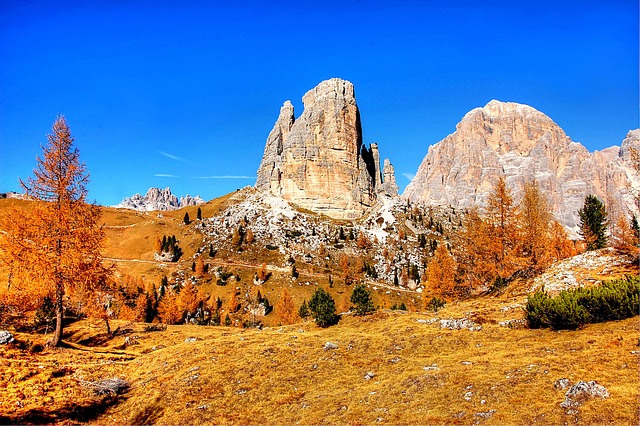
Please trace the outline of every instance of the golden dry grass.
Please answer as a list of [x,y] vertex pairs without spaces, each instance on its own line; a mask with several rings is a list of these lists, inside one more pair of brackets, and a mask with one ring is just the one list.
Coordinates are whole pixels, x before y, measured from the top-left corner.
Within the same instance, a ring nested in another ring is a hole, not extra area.
[[[323,330],[308,322],[286,327],[274,327],[261,330],[220,327],[169,326],[167,331],[144,333],[144,324],[133,324],[129,338],[140,343],[124,348],[124,335],[101,342],[102,324],[84,320],[68,327],[65,339],[86,350],[62,349],[33,354],[14,348],[1,348],[3,368],[0,377],[0,410],[9,421],[38,420],[57,421],[56,412],[68,420],[115,424],[469,424],[480,422],[490,424],[636,424],[638,419],[638,353],[638,318],[588,326],[582,330],[561,332],[506,328],[493,323],[504,317],[523,316],[519,310],[500,311],[499,306],[512,306],[515,301],[487,298],[453,305],[436,314],[441,318],[458,318],[465,312],[484,322],[482,331],[440,329],[439,325],[416,322],[437,315],[381,311],[363,318],[344,316],[338,325]],[[609,399],[588,401],[570,416],[560,407],[565,391],[554,389],[555,380],[565,377],[574,382],[596,380],[612,393]],[[119,401],[96,397],[82,387],[78,379],[93,380],[121,376],[133,386]],[[94,407],[98,417],[90,418],[82,407]],[[336,343],[339,349],[324,351],[323,347],[327,341]],[[32,335],[17,334],[20,341],[40,338]],[[67,405],[70,401],[80,407],[75,415]],[[371,380],[364,379],[367,372],[376,373]],[[480,415],[496,410],[487,420]],[[184,342],[187,337],[196,337],[196,342]],[[435,363],[436,369],[424,370]]]
[[[337,326],[322,330],[309,322],[281,328],[274,313],[262,319],[267,328],[262,330],[221,327],[169,326],[167,331],[144,333],[145,324],[132,324],[129,335],[105,336],[102,323],[86,320],[68,325],[64,338],[72,347],[33,352],[28,348],[46,342],[46,336],[16,333],[18,345],[0,347],[0,423],[93,422],[103,424],[460,424],[484,423],[489,424],[637,424],[639,412],[638,371],[639,318],[589,326],[580,331],[557,331],[502,328],[497,322],[521,318],[527,283],[523,282],[501,296],[488,296],[449,304],[439,313],[405,313],[384,311],[362,318],[345,315]],[[119,272],[157,283],[162,276],[187,267],[203,238],[195,230],[182,224],[185,210],[150,214],[107,208],[102,211],[107,234],[105,257],[115,259]],[[254,292],[258,288],[274,305],[285,285],[297,306],[319,286],[328,287],[327,274],[301,264],[298,281],[292,281],[286,269],[272,269],[272,277],[260,287],[253,286],[252,276],[262,263],[277,264],[277,255],[264,249],[246,249],[242,254],[228,253],[207,261],[213,266],[223,266],[241,279],[221,288],[209,280],[201,284],[208,293],[227,299],[231,291]],[[574,382],[596,380],[612,393],[609,399],[588,401],[570,416],[559,406],[565,392],[554,388],[554,382],[563,376]],[[175,234],[184,252],[182,263],[163,266],[152,260],[155,237]],[[120,376],[132,384],[131,390],[119,397],[94,396],[80,381],[103,379]],[[375,306],[387,307],[400,302],[423,310],[425,297],[379,286],[373,293]],[[417,319],[469,317],[484,327],[480,332],[441,329],[437,324],[417,323]],[[330,292],[342,312],[352,290],[337,280]],[[205,218],[217,213],[228,203],[228,195],[201,206]],[[18,200],[0,200],[0,216],[9,204],[28,209],[30,203]],[[322,350],[328,340],[339,345],[337,350]],[[125,336],[139,344],[124,347]],[[194,219],[197,206],[185,209]],[[368,371],[376,374],[370,381],[363,378]],[[186,337],[197,337],[197,342],[185,343]],[[125,322],[115,321],[114,326],[125,327]],[[424,370],[436,363],[437,369]]]

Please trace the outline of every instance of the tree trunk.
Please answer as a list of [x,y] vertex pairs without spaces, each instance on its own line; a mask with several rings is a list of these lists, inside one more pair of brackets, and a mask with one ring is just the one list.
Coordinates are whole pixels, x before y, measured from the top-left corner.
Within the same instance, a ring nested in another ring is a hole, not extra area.
[[56,299],[56,326],[54,335],[52,343],[53,348],[59,346],[61,340],[63,327],[63,293],[58,291],[57,290]]
[[109,320],[107,315],[104,316],[105,325],[106,323],[107,334],[109,335],[113,334],[112,333],[110,326]]

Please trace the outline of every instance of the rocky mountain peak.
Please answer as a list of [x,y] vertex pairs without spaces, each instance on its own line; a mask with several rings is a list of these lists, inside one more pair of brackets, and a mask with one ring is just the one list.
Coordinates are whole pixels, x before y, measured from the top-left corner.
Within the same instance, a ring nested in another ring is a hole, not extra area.
[[631,151],[632,147],[636,152],[636,153],[640,154],[640,129],[635,129],[629,131],[626,136],[621,145],[620,150],[618,155],[624,160],[628,161],[632,160]]
[[356,102],[353,84],[345,80],[334,78],[322,82],[302,96],[304,111],[296,120],[291,102],[285,102],[274,126],[267,138],[264,154],[257,174],[256,189],[272,194],[311,210],[339,219],[356,219],[377,202],[377,186],[382,184],[378,147],[373,144],[369,150],[363,145],[360,115]]
[[607,198],[624,211],[638,213],[632,199],[640,192],[640,180],[628,162],[628,147],[638,145],[638,132],[631,131],[623,143],[627,150],[615,147],[591,153],[580,143],[573,142],[551,118],[527,105],[493,100],[483,107],[472,110],[459,122],[454,133],[430,147],[413,180],[406,188],[404,196],[415,202],[439,205],[450,205],[457,208],[484,207],[493,187],[500,176],[504,177],[514,196],[518,200],[525,182],[535,180],[546,194],[558,220],[569,228],[576,229],[579,219],[577,214],[587,194],[595,194],[603,200]]
[[145,196],[139,194],[126,198],[120,203],[113,207],[124,208],[141,211],[163,211],[176,210],[183,207],[201,204],[205,202],[200,196],[192,197],[188,194],[178,199],[171,191],[169,187],[164,189],[156,188],[149,188]]

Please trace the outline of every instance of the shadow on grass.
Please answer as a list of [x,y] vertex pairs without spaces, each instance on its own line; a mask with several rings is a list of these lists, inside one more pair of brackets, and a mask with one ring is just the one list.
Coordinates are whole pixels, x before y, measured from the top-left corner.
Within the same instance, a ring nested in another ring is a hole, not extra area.
[[100,415],[104,413],[108,408],[121,402],[125,399],[125,395],[119,395],[114,397],[107,397],[89,403],[78,405],[69,403],[61,408],[54,411],[48,411],[46,409],[34,409],[12,416],[0,415],[0,424],[48,424],[64,422],[87,422],[95,419]]

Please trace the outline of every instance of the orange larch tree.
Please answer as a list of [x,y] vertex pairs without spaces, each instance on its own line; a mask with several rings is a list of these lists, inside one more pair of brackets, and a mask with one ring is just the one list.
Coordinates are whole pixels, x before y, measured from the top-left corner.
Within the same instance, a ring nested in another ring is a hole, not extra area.
[[296,323],[299,319],[299,317],[291,296],[285,287],[283,289],[280,298],[276,305],[276,313],[279,315],[282,325],[288,325]]
[[522,254],[527,260],[529,265],[535,270],[543,269],[551,263],[550,236],[551,226],[553,218],[550,206],[547,200],[535,181],[525,183],[519,218],[521,223],[523,240],[522,241]]
[[516,222],[517,210],[511,192],[506,185],[505,179],[501,176],[489,197],[487,209],[487,217],[489,224],[493,227],[492,250],[492,256],[497,265],[498,275],[501,279],[509,277],[514,272],[518,269],[517,249],[518,245],[518,231]]
[[455,281],[456,265],[456,261],[449,252],[444,242],[441,242],[436,249],[434,256],[429,263],[426,270],[428,290],[433,293],[449,299],[453,298],[456,294],[456,285]]
[[14,210],[8,216],[3,227],[7,235],[0,242],[5,253],[2,257],[12,274],[12,278],[18,287],[28,288],[35,295],[44,291],[53,297],[56,310],[56,328],[51,344],[55,346],[59,345],[62,336],[65,296],[71,291],[89,294],[94,290],[104,286],[111,271],[103,267],[101,251],[104,238],[104,231],[98,224],[101,212],[97,206],[86,202],[89,177],[84,164],[80,162],[79,151],[73,145],[74,141],[63,115],[55,120],[47,145],[43,147],[43,158],[37,157],[37,165],[33,172],[34,176],[20,182],[27,198],[34,201],[33,209],[27,214]]

